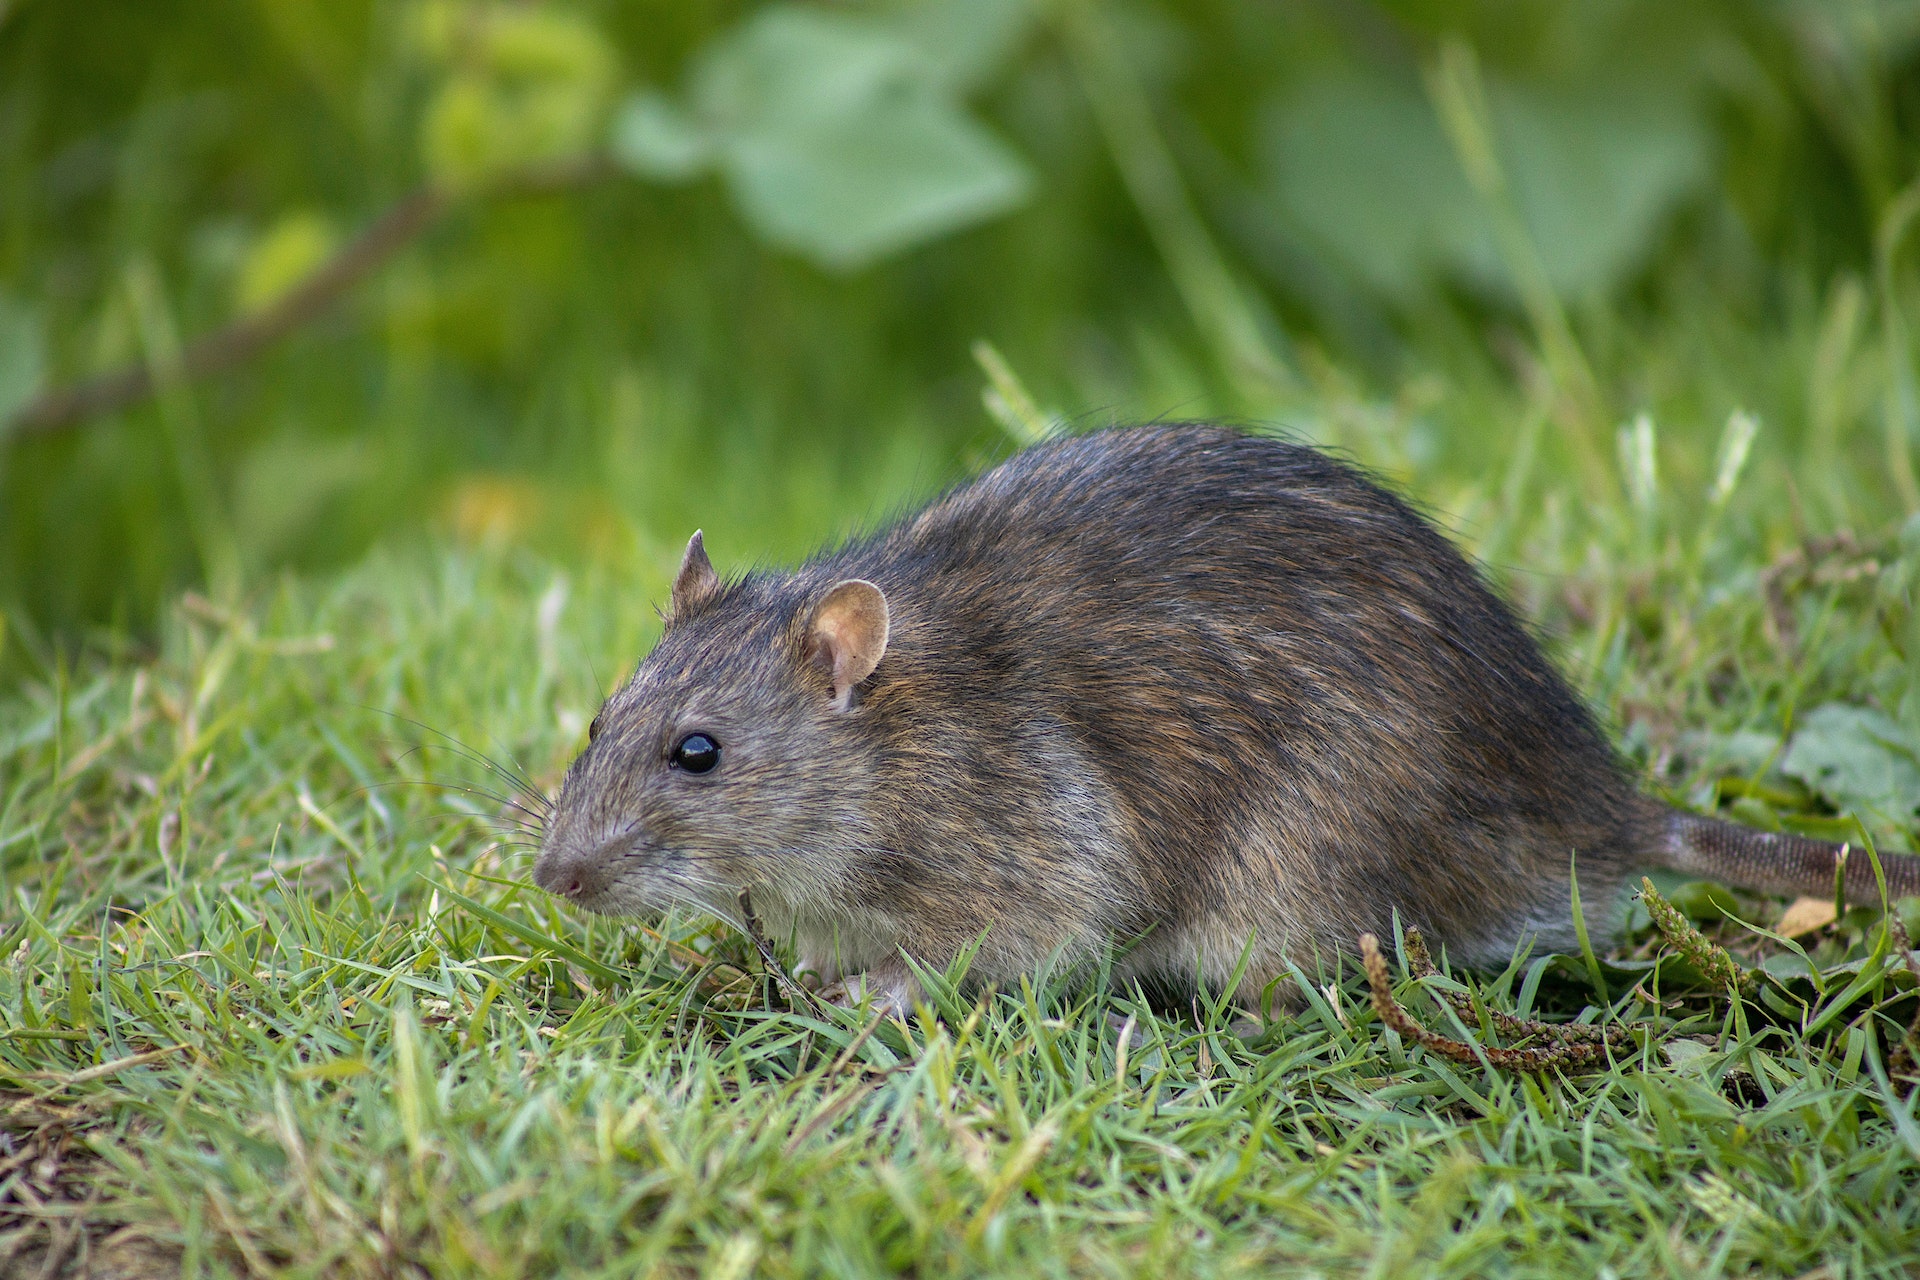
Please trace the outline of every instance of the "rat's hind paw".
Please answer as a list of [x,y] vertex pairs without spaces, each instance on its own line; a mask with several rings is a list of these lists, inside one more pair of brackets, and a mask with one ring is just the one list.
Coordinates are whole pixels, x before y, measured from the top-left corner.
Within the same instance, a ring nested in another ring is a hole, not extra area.
[[914,1002],[920,995],[918,984],[903,967],[883,966],[860,973],[849,974],[820,991],[822,999],[851,1008],[867,1004],[876,1012],[888,1017],[904,1020],[912,1014]]

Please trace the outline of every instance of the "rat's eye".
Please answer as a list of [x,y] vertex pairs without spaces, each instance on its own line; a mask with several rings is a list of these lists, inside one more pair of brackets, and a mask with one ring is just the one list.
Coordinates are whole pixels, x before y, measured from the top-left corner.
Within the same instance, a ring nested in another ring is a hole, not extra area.
[[672,765],[691,773],[700,774],[708,772],[718,765],[720,757],[720,745],[708,735],[696,732],[683,737],[673,750],[670,759]]
[[594,741],[597,737],[601,729],[603,713],[599,713],[593,718],[588,727],[588,736],[590,742]]

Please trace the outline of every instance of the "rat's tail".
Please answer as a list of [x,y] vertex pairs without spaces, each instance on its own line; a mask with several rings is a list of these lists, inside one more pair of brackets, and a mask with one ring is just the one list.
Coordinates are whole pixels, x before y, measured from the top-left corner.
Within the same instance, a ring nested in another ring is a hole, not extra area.
[[[1668,821],[1665,865],[1671,869],[1743,887],[1773,892],[1831,898],[1840,852],[1847,850],[1844,893],[1849,902],[1877,904],[1881,898],[1871,859],[1862,847],[1836,844],[1787,833],[1770,833],[1675,810]],[[1889,897],[1920,896],[1920,856],[1882,851],[1877,854],[1886,882]]]

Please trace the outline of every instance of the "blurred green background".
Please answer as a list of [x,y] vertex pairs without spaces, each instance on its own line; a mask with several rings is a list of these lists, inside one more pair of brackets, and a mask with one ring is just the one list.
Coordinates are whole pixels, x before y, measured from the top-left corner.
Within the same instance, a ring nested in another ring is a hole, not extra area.
[[[1705,492],[1731,443],[1764,459],[1738,520],[1881,530],[1920,503],[1913,478],[1916,159],[1920,95],[1920,4],[1865,0],[1644,3],[1633,0],[960,0],[859,4],[419,0],[0,0],[0,608],[8,622],[0,671],[42,664],[77,642],[140,643],[170,595],[194,585],[221,597],[354,559],[377,541],[453,539],[603,566],[655,591],[696,525],[724,565],[792,556],[953,479],[1056,423],[1219,415],[1346,449],[1419,493],[1498,564],[1525,559],[1510,529],[1632,508],[1655,481]],[[71,412],[62,390],[120,372],[159,389]]]

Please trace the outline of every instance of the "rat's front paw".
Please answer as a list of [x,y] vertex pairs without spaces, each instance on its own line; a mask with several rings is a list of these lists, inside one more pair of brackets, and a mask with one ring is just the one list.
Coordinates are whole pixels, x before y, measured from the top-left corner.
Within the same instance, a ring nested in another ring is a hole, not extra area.
[[887,966],[849,975],[821,990],[822,998],[851,1009],[868,1003],[872,1009],[883,1016],[903,1020],[910,1016],[915,1001],[920,994],[917,982],[906,969]]

